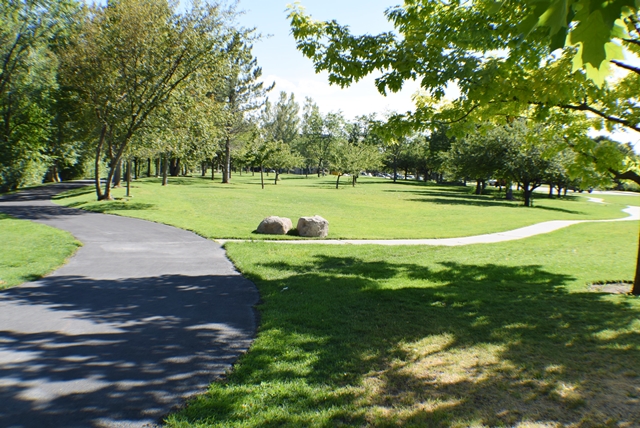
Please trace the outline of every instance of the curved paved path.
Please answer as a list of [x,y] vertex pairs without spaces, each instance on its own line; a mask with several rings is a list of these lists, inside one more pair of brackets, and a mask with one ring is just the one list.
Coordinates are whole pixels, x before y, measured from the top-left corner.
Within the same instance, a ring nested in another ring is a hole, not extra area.
[[255,333],[256,319],[253,309],[259,298],[256,287],[236,271],[219,245],[189,232],[163,225],[125,217],[99,214],[57,206],[48,200],[53,194],[88,183],[68,183],[26,191],[0,199],[0,211],[19,218],[36,221],[71,232],[83,245],[65,266],[45,278],[0,292],[0,427],[129,427],[154,426],[161,418],[191,395],[205,391],[209,383],[229,369],[238,356],[247,349]]
[[[598,222],[606,222],[629,221],[640,220],[640,207],[634,206],[630,206],[622,211],[629,216],[620,219],[598,220],[563,220],[549,221],[536,224],[509,231],[488,234],[454,238],[420,239],[369,240],[354,240],[346,239],[342,240],[328,239],[314,240],[316,239],[300,240],[265,240],[260,242],[278,243],[287,244],[310,244],[343,245],[347,244],[358,245],[384,245],[388,246],[407,245],[452,246],[458,246],[485,243],[495,243],[521,239],[541,234],[547,233],[579,223]],[[247,240],[219,239],[215,241],[221,244],[228,242],[250,242]]]

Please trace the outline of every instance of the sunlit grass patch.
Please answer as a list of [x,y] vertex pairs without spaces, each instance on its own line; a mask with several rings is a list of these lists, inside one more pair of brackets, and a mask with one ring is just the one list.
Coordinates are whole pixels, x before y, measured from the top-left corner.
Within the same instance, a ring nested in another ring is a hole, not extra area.
[[640,354],[640,299],[589,292],[586,283],[603,278],[633,276],[638,224],[631,223],[585,224],[523,241],[455,248],[425,247],[286,246],[263,243],[227,244],[229,255],[245,274],[258,285],[263,301],[260,305],[261,323],[256,342],[225,381],[212,384],[210,392],[169,418],[169,426],[336,426],[483,427],[632,426],[640,417],[640,375],[635,368]]
[[158,178],[137,180],[132,190],[134,198],[125,198],[125,189],[114,189],[113,194],[117,200],[97,202],[91,188],[61,195],[56,201],[60,204],[100,212],[131,216],[172,225],[195,232],[207,238],[280,239],[295,239],[295,237],[262,235],[254,233],[261,220],[272,215],[291,218],[295,227],[298,217],[320,215],[329,221],[329,238],[350,239],[440,238],[467,236],[505,231],[549,220],[611,219],[627,216],[620,211],[632,200],[640,206],[640,196],[605,197],[607,204],[588,202],[589,194],[571,194],[562,199],[549,199],[545,194],[536,194],[533,208],[522,207],[522,201],[506,201],[503,194],[491,188],[486,195],[474,195],[471,187],[437,185],[432,183],[406,182],[392,183],[388,180],[361,176],[358,186],[335,189],[333,176],[327,177],[284,175],[278,185],[271,184],[263,190],[256,175],[234,175],[230,185],[200,177],[171,178],[168,186],[162,187]]
[[0,289],[5,288],[40,278],[63,264],[65,260],[74,253],[80,244],[69,233],[47,226],[24,220],[15,219],[0,213],[0,275]]

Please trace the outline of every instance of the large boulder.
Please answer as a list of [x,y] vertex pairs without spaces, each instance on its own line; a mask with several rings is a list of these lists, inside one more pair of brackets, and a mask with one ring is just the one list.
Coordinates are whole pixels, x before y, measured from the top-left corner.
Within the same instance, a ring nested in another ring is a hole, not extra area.
[[264,219],[259,225],[257,229],[257,233],[265,234],[284,235],[293,227],[291,219],[282,217],[275,216],[271,216]]
[[312,217],[301,217],[298,221],[297,226],[297,230],[299,235],[305,237],[324,237],[328,236],[329,222],[325,219],[320,216],[316,215]]

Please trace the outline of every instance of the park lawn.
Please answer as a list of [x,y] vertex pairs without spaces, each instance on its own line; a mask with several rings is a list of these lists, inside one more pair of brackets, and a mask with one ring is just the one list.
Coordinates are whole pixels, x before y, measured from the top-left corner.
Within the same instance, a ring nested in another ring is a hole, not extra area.
[[16,285],[28,281],[36,280],[64,264],[65,260],[73,254],[80,245],[69,233],[44,225],[24,220],[19,220],[0,213],[0,262],[0,289]]
[[335,176],[324,177],[287,175],[276,185],[270,180],[263,191],[260,186],[259,176],[235,175],[229,185],[199,177],[171,178],[168,186],[162,187],[156,178],[137,180],[132,187],[133,198],[125,198],[125,189],[114,189],[115,202],[95,202],[95,192],[90,188],[71,191],[54,198],[58,204],[100,212],[125,215],[167,224],[190,230],[208,238],[275,239],[272,237],[253,233],[262,219],[272,215],[290,217],[295,224],[300,216],[320,215],[330,221],[329,238],[340,239],[395,239],[460,237],[504,231],[550,220],[610,219],[627,216],[620,211],[631,201],[640,206],[640,197],[613,198],[606,204],[599,204],[588,201],[589,194],[571,194],[565,199],[549,199],[543,194],[535,194],[533,208],[523,207],[521,201],[512,202],[501,199],[503,195],[490,187],[488,195],[474,196],[472,187],[446,186],[416,182],[400,182],[395,184],[385,179],[360,177],[357,187],[346,184],[335,190]]
[[446,427],[515,426],[633,427],[640,419],[640,298],[591,292],[587,286],[590,282],[632,279],[637,246],[638,222],[582,224],[519,241],[458,247],[281,245],[266,242],[228,243],[225,248],[237,267],[256,284],[261,294],[259,331],[253,345],[224,380],[211,385],[209,391],[166,419],[169,427],[273,427],[384,426]]

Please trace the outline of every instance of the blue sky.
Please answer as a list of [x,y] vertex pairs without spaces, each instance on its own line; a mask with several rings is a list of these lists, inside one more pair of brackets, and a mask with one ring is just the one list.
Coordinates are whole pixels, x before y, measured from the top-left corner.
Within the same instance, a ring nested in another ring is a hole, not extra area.
[[[254,45],[254,54],[263,70],[264,82],[275,82],[276,86],[269,98],[277,98],[280,91],[293,92],[301,105],[307,96],[313,98],[323,112],[340,110],[349,118],[359,115],[373,113],[383,114],[386,110],[402,112],[412,109],[411,95],[418,89],[418,85],[411,81],[402,92],[384,97],[378,93],[373,83],[374,77],[369,77],[344,90],[328,84],[326,73],[316,74],[311,61],[303,56],[296,48],[287,17],[286,9],[291,0],[240,0],[239,9],[247,12],[239,18],[241,26],[256,27],[265,37]],[[392,25],[385,19],[384,10],[401,2],[390,0],[370,0],[366,1],[350,0],[301,0],[301,4],[314,19],[325,20],[335,19],[343,25],[349,25],[353,32],[375,34],[393,29]]]

